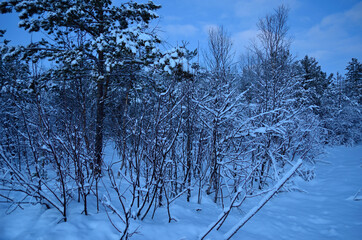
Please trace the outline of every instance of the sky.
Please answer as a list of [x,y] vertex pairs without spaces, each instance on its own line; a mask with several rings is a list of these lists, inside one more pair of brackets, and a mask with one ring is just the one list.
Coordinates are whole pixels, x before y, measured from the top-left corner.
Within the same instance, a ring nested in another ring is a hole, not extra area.
[[233,41],[235,51],[238,56],[246,52],[246,48],[256,36],[258,31],[256,23],[267,14],[273,13],[274,9],[283,4],[290,8],[288,23],[290,36],[292,40],[291,50],[297,59],[301,59],[306,55],[316,58],[322,67],[322,70],[328,73],[345,73],[345,67],[352,58],[357,58],[361,63],[362,57],[362,1],[350,0],[236,0],[164,0],[154,1],[161,4],[159,25],[161,29],[163,38],[173,45],[181,44],[182,40],[188,40],[190,48],[197,48],[198,45],[206,48],[207,40],[207,32],[210,27],[222,25],[229,33]]
[[[167,42],[168,47],[180,45],[184,41],[189,42],[188,48],[194,49],[200,46],[201,52],[207,49],[207,33],[210,28],[222,25],[228,32],[232,39],[237,59],[246,52],[246,48],[256,36],[258,30],[256,24],[259,18],[271,13],[281,4],[286,5],[290,10],[288,22],[289,28],[289,36],[293,39],[291,49],[296,59],[301,59],[306,55],[316,58],[323,70],[329,73],[345,73],[345,67],[352,58],[357,58],[361,63],[362,59],[362,1],[352,0],[153,0],[163,7],[157,12],[160,17],[155,23],[158,27],[161,38]],[[16,27],[18,20],[15,14],[0,15],[0,29],[7,29],[6,38],[12,40],[12,44],[27,44],[33,36]]]

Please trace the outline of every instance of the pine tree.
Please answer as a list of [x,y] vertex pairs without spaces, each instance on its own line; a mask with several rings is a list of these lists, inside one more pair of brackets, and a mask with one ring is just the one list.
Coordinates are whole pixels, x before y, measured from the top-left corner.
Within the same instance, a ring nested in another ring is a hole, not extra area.
[[356,58],[352,58],[352,59],[348,64],[346,68],[348,72],[346,73],[345,86],[345,92],[348,97],[357,102],[361,105],[362,103],[362,65]]

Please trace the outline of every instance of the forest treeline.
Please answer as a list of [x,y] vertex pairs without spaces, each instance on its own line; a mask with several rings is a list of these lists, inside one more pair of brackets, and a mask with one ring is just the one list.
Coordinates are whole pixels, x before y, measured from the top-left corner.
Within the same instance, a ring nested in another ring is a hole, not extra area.
[[[282,6],[258,21],[259,34],[255,42],[243,55],[243,64],[239,63],[230,37],[224,27],[213,28],[209,30],[208,46],[203,46],[203,61],[199,62],[197,50],[191,50],[185,45],[166,50],[162,49],[162,41],[149,23],[158,17],[156,11],[161,7],[151,2],[146,3],[126,2],[114,6],[110,0],[75,1],[71,0],[7,0],[0,3],[1,13],[19,12],[19,26],[30,32],[42,32],[45,38],[25,46],[13,46],[6,39],[6,32],[1,30],[0,87],[0,200],[8,202],[12,209],[24,203],[39,203],[56,210],[67,220],[68,204],[72,199],[83,203],[83,213],[87,215],[88,200],[96,201],[99,212],[101,203],[115,213],[124,223],[119,227],[123,240],[131,236],[129,229],[131,220],[152,217],[156,210],[163,207],[168,210],[169,221],[173,220],[169,205],[184,193],[187,202],[195,195],[201,204],[203,193],[211,196],[215,203],[226,206],[237,193],[232,206],[241,206],[246,198],[265,193],[301,158],[303,164],[296,174],[307,181],[314,177],[313,167],[316,156],[322,152],[324,145],[359,144],[362,140],[361,117],[362,64],[354,57],[346,66],[346,75],[329,75],[322,70],[316,59],[310,56],[298,60],[292,55],[287,23],[288,10]],[[119,158],[115,163],[103,162],[104,148],[107,142],[115,144]],[[103,178],[107,188],[118,196],[117,200],[98,194]],[[288,183],[285,188],[293,191],[293,183]]]

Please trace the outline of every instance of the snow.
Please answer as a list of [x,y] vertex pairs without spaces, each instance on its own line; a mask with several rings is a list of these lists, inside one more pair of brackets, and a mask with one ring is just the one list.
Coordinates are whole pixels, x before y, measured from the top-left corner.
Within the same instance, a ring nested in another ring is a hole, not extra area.
[[243,233],[252,235],[257,234],[261,235],[259,239],[331,239],[330,237],[334,237],[333,239],[360,239],[362,232],[362,204],[357,201],[349,201],[345,198],[355,193],[362,186],[362,167],[361,169],[362,146],[353,148],[339,147],[331,149],[327,149],[327,153],[319,159],[330,162],[330,164],[319,162],[316,168],[316,178],[310,182],[300,182],[299,186],[303,188],[306,192],[295,192],[282,194],[278,195],[261,210],[240,232],[238,236],[243,236]]
[[176,67],[176,63],[172,58],[168,61],[170,61],[170,65],[173,69],[174,68]]
[[267,132],[267,128],[265,127],[261,127],[259,128],[254,130],[254,133],[263,133],[263,134]]
[[230,239],[241,227],[245,225],[247,221],[248,221],[266,204],[276,193],[291,177],[301,165],[302,164],[302,160],[300,159],[285,175],[283,178],[278,181],[278,182],[271,191],[264,196],[258,204],[254,207],[242,218],[238,224],[233,227],[230,231],[226,233],[225,237],[226,239]]
[[[359,192],[362,186],[362,146],[355,147],[343,147],[327,148],[326,153],[320,157],[316,167],[316,178],[309,182],[304,182],[298,178],[296,182],[303,191],[287,192],[281,192],[273,197],[232,239],[243,239],[247,240],[256,239],[323,239],[361,239],[362,233],[362,202],[355,200],[353,196],[361,196]],[[9,215],[5,214],[8,206],[0,202],[0,240],[17,239],[67,239],[74,240],[87,239],[91,240],[106,239],[119,239],[119,234],[110,223],[102,207],[100,213],[96,212],[94,197],[90,196],[89,201],[89,216],[82,215],[82,205],[74,201],[70,203],[69,210],[68,222],[59,222],[61,218],[60,214],[54,209],[47,210],[40,205],[30,206],[23,206],[24,210],[19,208]],[[167,211],[164,207],[157,210],[153,220],[149,215],[144,221],[132,220],[131,229],[139,227],[136,234],[132,236],[131,240],[149,240],[153,239],[166,240],[197,239],[217,218],[223,211],[221,207],[214,204],[207,194],[203,196],[201,205],[197,203],[197,195],[195,191],[190,203],[186,203],[184,195],[172,203],[170,208],[172,217],[176,219],[168,223]],[[214,229],[205,239],[223,239],[224,234],[239,222],[249,210],[256,206],[262,197],[248,199],[241,211],[233,210],[220,230]],[[109,147],[106,152],[107,161],[117,160],[116,156]],[[109,213],[117,225],[121,224],[114,214]]]

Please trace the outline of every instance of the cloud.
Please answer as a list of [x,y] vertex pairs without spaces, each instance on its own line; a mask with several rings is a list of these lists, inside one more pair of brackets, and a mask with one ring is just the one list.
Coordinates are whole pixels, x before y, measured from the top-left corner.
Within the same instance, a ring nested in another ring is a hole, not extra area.
[[298,50],[302,50],[304,54],[306,53],[317,58],[320,62],[322,66],[324,61],[326,65],[331,65],[332,61],[339,69],[327,69],[334,72],[338,70],[341,71],[347,63],[352,57],[356,57],[360,59],[362,56],[362,1],[346,11],[329,15],[323,18],[319,23],[314,25],[303,34],[298,34],[298,40],[294,44]]
[[205,24],[203,27],[203,32],[206,34],[208,34],[211,29],[216,29],[220,26],[219,25],[213,24]]
[[268,0],[240,0],[235,3],[235,10],[236,16],[241,17],[254,17],[252,16],[260,17],[264,15],[269,12],[270,12],[271,9],[274,9],[283,4],[284,5],[291,8],[292,9],[296,9],[299,5],[299,4],[298,0],[272,0],[274,1]]
[[191,24],[171,24],[163,27],[163,30],[169,35],[179,36],[188,37],[196,34],[199,30],[197,27]]
[[360,28],[362,27],[362,2],[360,2],[347,11],[330,15],[324,18],[318,26],[319,27],[323,28],[336,27],[342,27],[346,26],[347,27],[351,24],[355,25]]
[[162,17],[163,16],[161,16],[164,21],[182,21],[183,19],[183,18],[179,16],[170,15],[166,15]]
[[357,29],[362,30],[362,1],[353,7],[349,10],[344,12],[334,14],[327,16],[318,24],[312,27],[309,32],[310,35],[324,36],[328,36],[331,34],[339,34],[333,37],[342,37],[348,36],[351,30]]
[[232,35],[232,39],[235,49],[239,52],[244,52],[245,48],[249,47],[251,43],[252,40],[254,40],[258,33],[258,30],[256,29],[249,29],[244,31],[238,32]]
[[355,7],[345,13],[346,17],[354,22],[360,26],[358,27],[362,27],[362,2],[361,2],[357,4],[356,3]]
[[[227,32],[226,33],[231,39],[233,46],[233,48],[238,54],[244,52],[245,48],[249,46],[250,46],[251,41],[254,40],[258,32],[258,30],[253,28],[242,31],[236,32],[231,32],[226,28],[223,29]],[[211,29],[216,29],[221,26],[220,25],[212,24],[204,24],[202,28],[203,30],[204,35],[207,39],[208,34]]]

